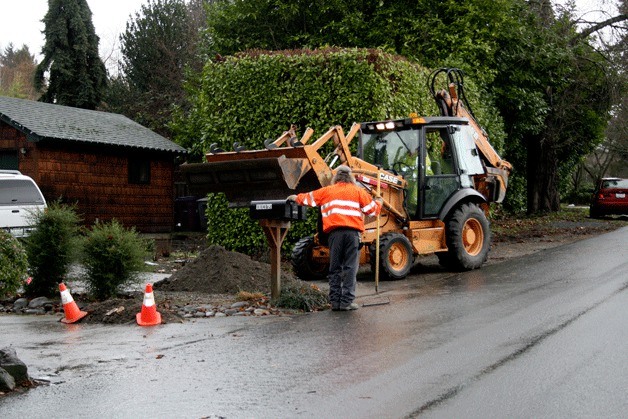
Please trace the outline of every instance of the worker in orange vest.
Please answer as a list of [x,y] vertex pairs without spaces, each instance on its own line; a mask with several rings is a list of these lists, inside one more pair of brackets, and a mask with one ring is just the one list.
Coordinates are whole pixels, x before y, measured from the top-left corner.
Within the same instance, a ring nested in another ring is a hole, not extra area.
[[330,254],[329,281],[329,294],[332,310],[337,311],[357,310],[358,306],[355,302],[356,277],[359,263],[359,251],[361,234],[364,230],[364,214],[371,216],[377,216],[380,212],[382,205],[381,197],[374,199],[365,189],[358,186],[349,167],[343,164],[337,168],[331,185],[306,193],[291,195],[286,199],[295,201],[299,204],[314,207],[320,207],[323,225],[323,232],[329,235],[328,241]]

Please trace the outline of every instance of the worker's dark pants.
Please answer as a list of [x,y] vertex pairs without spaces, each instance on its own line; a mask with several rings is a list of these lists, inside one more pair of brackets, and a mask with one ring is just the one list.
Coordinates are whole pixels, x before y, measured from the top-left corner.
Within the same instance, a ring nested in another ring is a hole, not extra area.
[[361,233],[357,230],[341,228],[330,231],[328,241],[330,253],[329,286],[329,298],[332,306],[338,305],[343,306],[351,304],[355,298],[356,278],[359,262],[359,246]]

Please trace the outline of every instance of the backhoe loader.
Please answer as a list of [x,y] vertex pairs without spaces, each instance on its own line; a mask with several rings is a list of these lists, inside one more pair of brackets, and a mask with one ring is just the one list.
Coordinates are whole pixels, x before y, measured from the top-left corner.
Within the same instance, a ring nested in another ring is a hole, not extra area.
[[[412,116],[401,119],[355,123],[346,135],[341,126],[335,126],[313,141],[313,130],[308,128],[299,139],[294,126],[273,141],[267,140],[263,150],[246,150],[236,142],[233,151],[223,151],[213,143],[204,163],[182,165],[182,170],[192,193],[223,192],[232,207],[247,207],[252,201],[285,200],[288,195],[313,190],[330,184],[336,168],[341,164],[350,166],[358,183],[372,194],[383,198],[383,208],[378,219],[369,216],[365,221],[360,258],[360,264],[370,264],[374,273],[377,267],[383,279],[401,279],[407,275],[418,255],[436,254],[442,265],[454,270],[468,270],[480,267],[488,257],[491,236],[487,215],[490,202],[503,202],[512,166],[498,155],[489,142],[486,134],[476,121],[464,96],[461,70],[442,68],[431,74],[429,88],[441,112],[441,116],[427,117]],[[324,235],[319,227],[317,233],[297,241],[292,253],[292,263],[295,273],[302,279],[321,279],[327,275],[329,254]],[[435,90],[435,84],[445,76],[448,90]],[[351,153],[351,143],[357,137],[356,156]],[[379,243],[379,258],[376,258],[376,243]],[[322,150],[330,150],[323,157]]]

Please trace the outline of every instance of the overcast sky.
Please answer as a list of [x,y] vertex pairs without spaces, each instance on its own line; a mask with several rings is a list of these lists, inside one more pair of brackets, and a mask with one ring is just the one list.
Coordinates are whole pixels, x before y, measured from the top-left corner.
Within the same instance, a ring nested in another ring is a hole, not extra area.
[[[0,4],[2,12],[0,16],[0,48],[4,49],[11,41],[17,49],[26,44],[39,62],[41,59],[41,49],[44,43],[44,37],[42,33],[44,26],[41,21],[48,10],[48,0],[0,0]],[[92,20],[97,34],[100,38],[100,54],[110,68],[112,62],[106,58],[112,55],[116,56],[119,48],[119,34],[124,31],[129,17],[139,11],[142,4],[147,4],[149,0],[87,0],[93,15]],[[613,2],[610,0],[577,0],[577,3],[583,11],[608,8],[608,4]],[[558,3],[565,3],[569,0],[553,0]]]
[[[12,42],[17,49],[26,44],[31,52],[36,55],[38,61],[41,60],[41,52],[44,42],[44,36],[42,32],[44,28],[42,20],[48,9],[48,0],[0,0],[2,13],[0,17],[0,48],[4,49]],[[149,0],[86,0],[92,12],[92,20],[97,34],[100,38],[100,55],[104,58],[109,56],[119,48],[118,35],[124,31],[129,17],[139,11],[142,4],[147,4]]]

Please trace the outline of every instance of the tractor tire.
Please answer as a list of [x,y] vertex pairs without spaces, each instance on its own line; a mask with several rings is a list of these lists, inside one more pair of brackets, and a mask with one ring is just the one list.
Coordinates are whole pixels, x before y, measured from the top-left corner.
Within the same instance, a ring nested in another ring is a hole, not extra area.
[[489,223],[484,213],[477,205],[470,203],[466,203],[459,206],[446,221],[446,240],[449,251],[445,253],[436,253],[442,266],[459,270],[470,270],[478,268],[488,259],[488,254],[490,249],[491,235]]
[[296,243],[293,249],[291,259],[292,266],[295,273],[301,280],[322,280],[326,279],[329,269],[329,263],[323,264],[312,260],[312,250],[315,244],[314,238],[312,235],[301,239]]
[[[382,279],[387,280],[397,280],[405,278],[412,268],[414,261],[414,257],[411,243],[407,237],[398,233],[388,233],[381,236],[380,241],[380,266],[379,272]],[[371,265],[371,271],[375,274],[376,262],[376,242],[373,242],[369,249]]]

